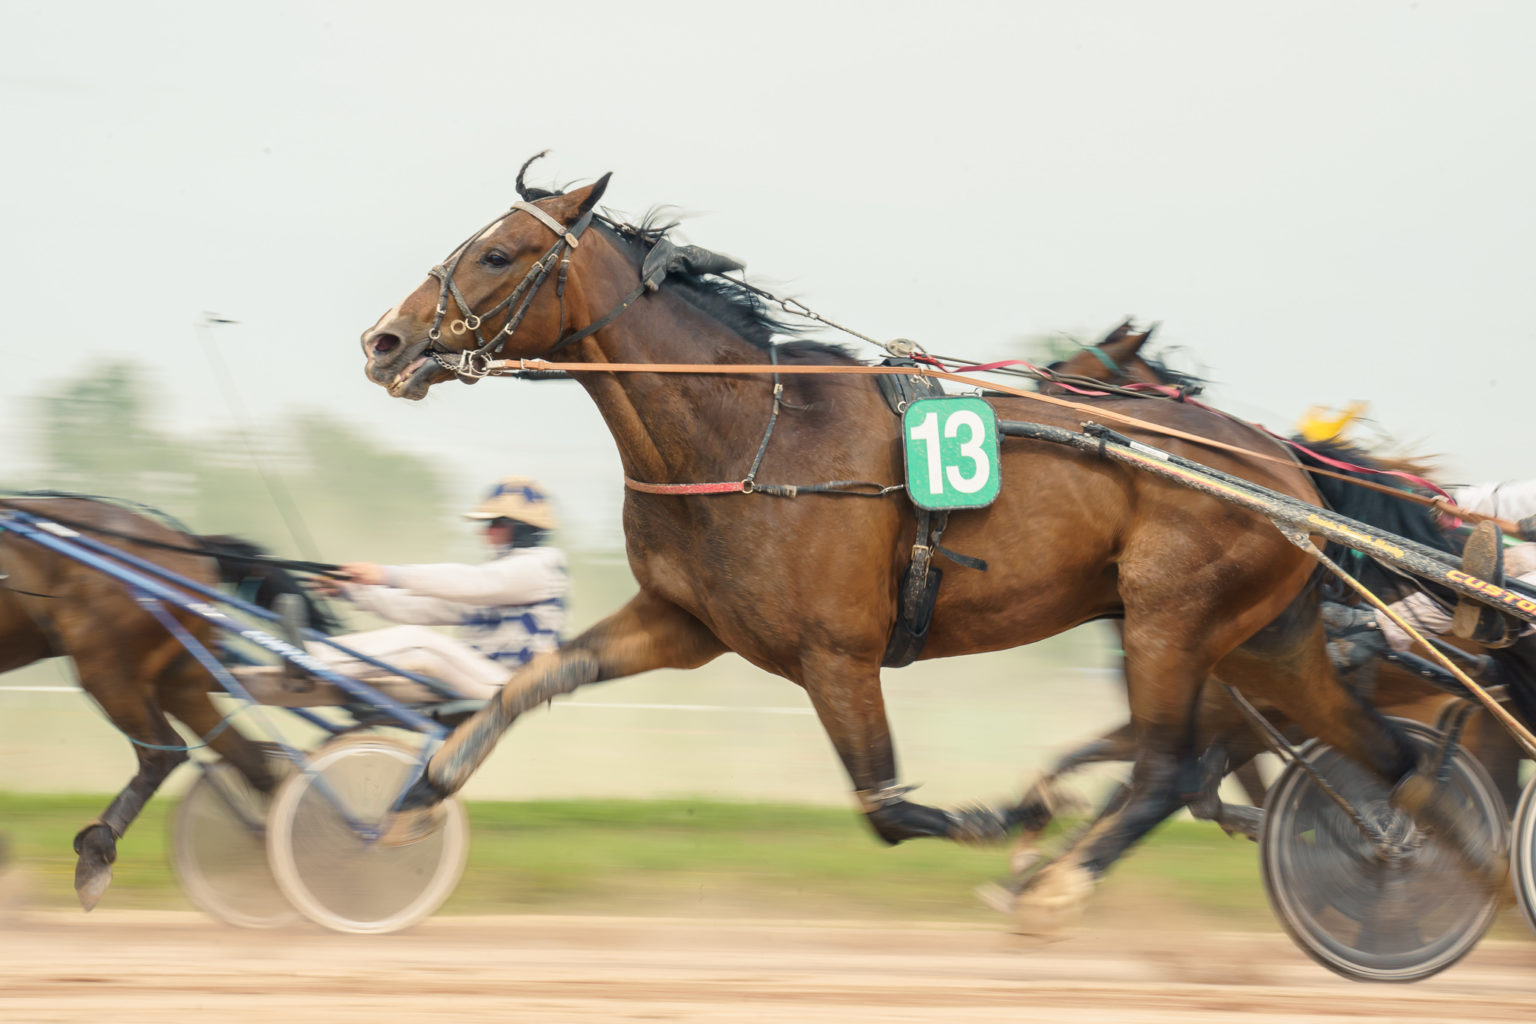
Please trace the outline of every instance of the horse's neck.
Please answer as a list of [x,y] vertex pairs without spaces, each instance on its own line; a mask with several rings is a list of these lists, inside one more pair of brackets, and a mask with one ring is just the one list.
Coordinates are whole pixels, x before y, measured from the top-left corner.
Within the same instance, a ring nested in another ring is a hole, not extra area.
[[[746,472],[772,409],[772,378],[764,374],[732,378],[717,375],[608,373],[596,371],[577,375],[610,427],[628,475],[647,482],[705,482],[700,474],[740,479]],[[770,361],[767,353],[742,339],[725,325],[663,288],[632,306],[599,336],[584,344],[580,357],[588,363],[761,364]]]

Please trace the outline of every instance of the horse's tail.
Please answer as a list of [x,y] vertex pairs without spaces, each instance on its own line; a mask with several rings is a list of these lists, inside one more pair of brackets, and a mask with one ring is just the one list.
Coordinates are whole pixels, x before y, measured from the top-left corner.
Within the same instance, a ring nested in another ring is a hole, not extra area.
[[[1293,448],[1327,506],[1337,513],[1437,550],[1459,554],[1460,543],[1441,526],[1434,509],[1409,497],[1398,497],[1374,488],[1358,486],[1351,481],[1357,479],[1412,494],[1401,474],[1423,477],[1428,466],[1416,460],[1388,460],[1348,443],[1337,441],[1308,442],[1293,437],[1299,447]],[[1388,574],[1367,557],[1336,547],[1329,554],[1369,586],[1384,584]],[[1361,471],[1339,469],[1339,462],[1366,468]],[[1349,480],[1330,474],[1347,472]]]
[[327,634],[339,633],[344,627],[325,604],[319,600],[261,546],[244,539],[228,535],[197,535],[194,540],[217,561],[221,580],[248,592],[251,602],[263,608],[272,609],[279,595],[292,594],[301,598],[312,628]]

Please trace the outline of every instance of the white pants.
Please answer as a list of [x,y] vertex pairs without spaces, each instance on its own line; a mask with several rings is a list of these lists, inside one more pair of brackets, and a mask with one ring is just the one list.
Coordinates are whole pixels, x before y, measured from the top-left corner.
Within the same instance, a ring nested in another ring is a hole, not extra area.
[[[399,625],[332,637],[341,645],[389,664],[393,667],[442,681],[467,698],[486,699],[495,694],[512,674],[509,669],[457,639],[423,626]],[[364,681],[392,675],[389,671],[351,657],[325,644],[311,643],[306,645],[308,652],[338,673]]]
[[[1422,634],[1443,636],[1450,628],[1454,610],[1446,610],[1425,592],[1419,591],[1389,605],[1391,609]],[[1526,583],[1536,584],[1536,543],[1523,543],[1508,547],[1504,553],[1506,578],[1516,579]],[[1412,637],[1388,617],[1378,612],[1377,623],[1392,650],[1406,653],[1414,644]],[[1531,632],[1531,626],[1525,626],[1521,635]]]

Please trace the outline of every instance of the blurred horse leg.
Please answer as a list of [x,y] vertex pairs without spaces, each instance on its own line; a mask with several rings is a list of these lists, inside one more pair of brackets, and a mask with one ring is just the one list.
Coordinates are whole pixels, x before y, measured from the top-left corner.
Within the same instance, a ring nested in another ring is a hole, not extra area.
[[278,780],[262,746],[250,740],[220,713],[209,697],[209,688],[213,681],[205,669],[188,653],[184,651],[156,678],[155,689],[158,700],[165,710],[240,772],[257,792],[271,793]]
[[1016,875],[1021,874],[1039,861],[1043,855],[1038,846],[1040,838],[1048,826],[1064,810],[1081,804],[1078,798],[1063,791],[1059,784],[1062,777],[1091,764],[1132,761],[1134,754],[1134,729],[1132,723],[1127,723],[1068,751],[1031,785],[1020,800],[1005,812],[1008,817],[1021,823],[1021,830],[1009,854],[1010,870]]
[[1128,787],[1100,813],[1099,817],[1059,854],[1028,879],[1013,906],[1013,930],[1029,934],[1054,933],[1080,912],[1098,879],[1126,849],[1187,802],[1198,786],[1198,769],[1194,754],[1194,730],[1199,691],[1209,672],[1209,658],[1197,649],[1166,643],[1167,631],[1159,620],[1141,623],[1128,613],[1125,633],[1126,667],[1136,752]]
[[1335,683],[1323,642],[1321,621],[1314,613],[1309,627],[1318,641],[1305,643],[1290,652],[1250,645],[1233,653],[1220,665],[1219,676],[1247,694],[1257,695],[1295,723],[1303,733],[1336,748],[1391,787],[1392,803],[1454,844],[1467,869],[1491,887],[1501,884],[1507,871],[1507,856],[1489,844],[1465,809],[1458,805],[1437,781],[1433,766],[1421,764],[1403,737],[1363,695]]
[[861,652],[822,648],[803,654],[795,681],[803,686],[853,786],[861,811],[878,838],[890,845],[919,837],[938,837],[963,842],[1000,841],[1017,821],[1009,813],[978,805],[948,811],[905,799],[913,787],[900,785],[894,747],[882,696],[878,649]]
[[490,753],[505,730],[525,712],[582,686],[662,668],[694,668],[725,652],[725,647],[698,619],[669,602],[642,590],[626,605],[556,651],[540,655],[519,669],[506,683],[496,697],[456,728],[428,763],[427,769],[402,801],[402,809],[429,807],[459,790]]
[[78,856],[75,875],[76,894],[85,910],[93,909],[111,882],[117,842],[170,772],[188,758],[180,738],[154,699],[148,680],[136,674],[138,659],[132,656],[132,639],[97,634],[88,649],[71,651],[82,687],[95,699],[112,723],[132,742],[139,766],[135,774],[100,816],[77,833],[73,845]]

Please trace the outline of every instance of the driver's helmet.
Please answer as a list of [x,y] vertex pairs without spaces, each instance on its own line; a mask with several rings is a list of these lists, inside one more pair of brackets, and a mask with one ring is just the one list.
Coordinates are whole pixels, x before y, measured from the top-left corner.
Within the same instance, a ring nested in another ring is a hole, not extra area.
[[1342,410],[1313,406],[1302,416],[1297,425],[1297,431],[1304,441],[1316,443],[1340,439],[1350,425],[1368,410],[1368,402],[1351,402]]
[[474,509],[464,514],[467,519],[478,520],[511,519],[544,530],[553,530],[558,526],[552,503],[541,486],[536,481],[526,477],[509,477],[500,481]]

